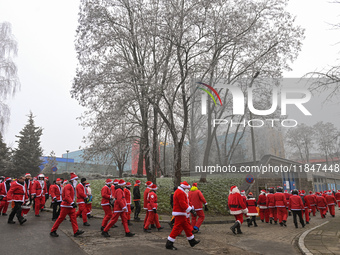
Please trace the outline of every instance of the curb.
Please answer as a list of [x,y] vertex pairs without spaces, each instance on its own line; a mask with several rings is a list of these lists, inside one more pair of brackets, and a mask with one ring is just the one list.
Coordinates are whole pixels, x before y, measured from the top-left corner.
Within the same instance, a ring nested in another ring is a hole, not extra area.
[[298,246],[300,250],[303,253],[301,254],[308,255],[313,255],[306,247],[304,243],[304,240],[307,235],[312,231],[315,229],[316,229],[330,222],[328,221],[327,221],[323,223],[304,232],[303,232],[299,238],[298,242]]

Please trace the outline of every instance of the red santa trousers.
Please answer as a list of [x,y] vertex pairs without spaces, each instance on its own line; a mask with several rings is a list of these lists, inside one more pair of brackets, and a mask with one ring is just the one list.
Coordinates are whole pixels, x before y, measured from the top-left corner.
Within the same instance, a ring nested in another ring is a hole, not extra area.
[[76,210],[73,208],[71,208],[61,207],[60,214],[58,218],[54,224],[51,230],[51,232],[56,231],[61,223],[62,222],[63,222],[67,215],[69,215],[73,230],[74,235],[78,230],[78,226],[76,218]]
[[311,206],[311,210],[313,214],[314,217],[316,214],[316,206],[314,205],[315,206]]
[[287,209],[284,207],[278,207],[276,208],[277,210],[277,218],[278,218],[280,223],[282,223],[282,221],[286,221],[287,219]]
[[118,213],[113,213],[111,220],[106,226],[104,230],[106,232],[108,232],[111,227],[118,221],[119,216],[121,217],[122,223],[126,233],[129,233],[130,231],[128,227],[126,212],[116,212]]
[[42,209],[44,207],[45,201],[45,197],[43,196],[39,196],[41,197],[36,197],[35,200],[35,215],[39,215],[40,209]]
[[[148,210],[146,210],[146,216],[145,217],[143,226],[145,226],[146,223],[148,218],[148,214],[149,214]],[[155,224],[155,222],[150,223],[153,224]]]
[[198,218],[197,220],[197,217],[192,215],[192,220],[191,225],[192,227],[196,226],[197,228],[201,228],[200,227],[203,222],[205,218],[205,215],[203,210],[200,210],[196,211]]
[[161,227],[159,222],[159,218],[158,214],[153,212],[154,211],[149,211],[148,216],[148,218],[146,224],[144,225],[144,229],[148,229],[150,224],[153,224],[154,221],[155,224],[158,229]]
[[76,217],[80,216],[81,213],[82,217],[83,223],[87,222],[87,208],[85,203],[82,203],[78,204],[78,206],[79,208],[76,214]]
[[269,211],[269,217],[274,219],[275,223],[277,220],[277,208],[270,208],[268,209]]
[[101,226],[103,226],[105,228],[108,222],[111,218],[112,217],[112,213],[111,206],[109,205],[106,205],[102,206],[102,207],[105,213]]
[[324,216],[327,212],[327,208],[321,209],[323,208],[318,208],[320,212],[321,218],[324,218]]
[[131,205],[127,205],[128,211],[126,214],[127,216],[127,220],[130,220],[131,218]]
[[8,200],[2,200],[0,203],[0,215],[1,213],[5,214],[6,213],[8,208],[9,202],[6,201]]
[[175,223],[170,234],[168,238],[169,241],[174,242],[177,236],[181,234],[182,230],[184,230],[188,240],[192,240],[194,237],[194,235],[192,233],[193,228],[192,227],[190,224],[190,222],[186,216],[175,216]]
[[306,222],[309,222],[310,220],[309,213],[309,209],[308,208],[304,208],[306,209],[302,210],[302,218],[306,217],[305,218]]
[[340,209],[340,200],[336,202],[338,203],[338,206]]
[[241,225],[243,222],[243,214],[237,214],[239,215],[234,215],[236,221],[239,221]]
[[269,209],[260,209],[260,219],[263,220],[268,223],[269,221]]
[[88,203],[86,204],[87,214],[91,214],[92,210],[92,203]]
[[328,205],[329,211],[331,216],[332,214],[332,216],[335,215],[335,205]]

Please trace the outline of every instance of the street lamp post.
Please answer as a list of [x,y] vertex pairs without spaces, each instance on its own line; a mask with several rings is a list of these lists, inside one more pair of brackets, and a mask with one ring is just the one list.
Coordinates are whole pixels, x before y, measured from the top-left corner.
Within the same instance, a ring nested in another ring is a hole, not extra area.
[[68,172],[68,156],[69,150],[66,150],[67,154],[66,168],[66,172]]

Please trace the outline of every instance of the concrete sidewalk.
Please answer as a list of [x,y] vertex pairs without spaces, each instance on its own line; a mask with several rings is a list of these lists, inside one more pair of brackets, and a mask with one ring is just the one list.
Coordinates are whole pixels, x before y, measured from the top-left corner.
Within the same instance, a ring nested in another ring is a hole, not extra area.
[[308,251],[304,251],[304,254],[324,255],[333,254],[340,254],[340,219],[339,214],[340,210],[336,207],[336,217],[334,218],[327,214],[326,220],[330,222],[316,228],[308,233],[304,240],[304,244]]

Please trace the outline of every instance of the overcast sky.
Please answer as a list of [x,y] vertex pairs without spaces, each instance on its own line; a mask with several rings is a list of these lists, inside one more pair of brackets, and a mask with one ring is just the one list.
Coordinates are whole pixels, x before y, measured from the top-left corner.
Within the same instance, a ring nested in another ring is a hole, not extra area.
[[[82,146],[82,137],[88,132],[81,127],[77,119],[81,114],[83,110],[74,99],[71,99],[70,92],[77,62],[74,48],[75,32],[77,25],[79,0],[60,0],[56,1],[46,0],[0,0],[0,22],[6,21],[12,24],[12,32],[18,43],[18,55],[15,59],[21,84],[21,90],[11,99],[7,101],[11,109],[11,117],[4,134],[4,140],[10,147],[16,147],[16,136],[27,122],[27,116],[31,110],[36,117],[35,121],[37,126],[43,127],[42,146],[45,155],[49,155],[52,150],[59,156],[68,150],[72,151],[77,150]],[[339,54],[340,46],[335,44],[340,41],[339,32],[331,29],[330,23],[340,23],[340,4],[333,4],[326,0],[291,0],[287,9],[297,17],[296,23],[306,29],[306,38],[303,43],[302,50],[297,60],[291,66],[294,71],[285,73],[285,77],[300,77],[306,73],[335,64]],[[328,112],[332,109],[338,108],[338,105],[333,104],[322,109]],[[331,118],[325,117],[324,121],[330,121]]]

